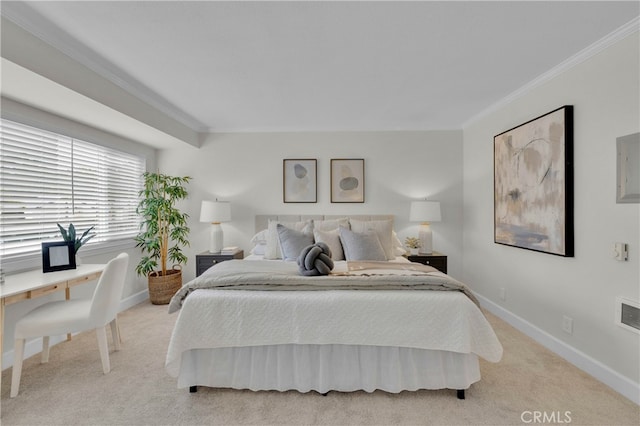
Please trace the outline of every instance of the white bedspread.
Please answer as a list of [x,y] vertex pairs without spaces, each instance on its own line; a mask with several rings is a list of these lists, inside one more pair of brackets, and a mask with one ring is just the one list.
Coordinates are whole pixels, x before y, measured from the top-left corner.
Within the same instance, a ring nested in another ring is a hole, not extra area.
[[494,332],[479,308],[463,293],[456,291],[367,290],[285,291],[259,291],[199,289],[192,292],[185,300],[171,337],[166,360],[166,370],[173,378],[178,376],[183,352],[197,348],[212,348],[291,344],[339,344],[406,347],[467,353],[474,353],[491,362],[498,362],[502,355],[502,348]]

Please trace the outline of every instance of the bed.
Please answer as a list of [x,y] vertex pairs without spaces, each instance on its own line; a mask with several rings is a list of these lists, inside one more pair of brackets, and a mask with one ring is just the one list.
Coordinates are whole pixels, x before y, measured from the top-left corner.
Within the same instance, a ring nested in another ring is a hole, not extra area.
[[[307,233],[309,223],[324,229],[336,224],[344,225],[345,217],[321,216],[256,216],[256,230],[265,238],[264,251],[254,249],[248,259],[221,262],[187,284],[172,299],[169,310],[179,312],[168,348],[165,368],[177,381],[177,386],[195,392],[198,386],[257,390],[341,392],[381,390],[394,393],[424,389],[454,389],[459,399],[465,397],[464,390],[480,380],[479,356],[491,362],[498,362],[502,355],[502,347],[469,289],[449,276],[431,268],[409,262],[399,255],[397,238],[390,236],[395,251],[384,260],[369,261],[335,260],[331,274],[314,277],[302,277],[295,262],[272,259],[278,256],[285,257],[287,251],[273,235],[274,223],[286,224]],[[384,240],[389,228],[375,229],[378,224],[392,220],[389,216],[353,216],[346,219],[355,228],[370,227],[369,234],[378,232]],[[316,228],[315,239],[323,234]]]

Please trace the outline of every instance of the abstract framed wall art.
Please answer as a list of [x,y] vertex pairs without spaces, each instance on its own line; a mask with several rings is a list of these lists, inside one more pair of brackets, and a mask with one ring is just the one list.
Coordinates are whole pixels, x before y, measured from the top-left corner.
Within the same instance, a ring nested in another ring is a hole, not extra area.
[[283,159],[283,199],[284,203],[317,203],[317,159]]
[[331,203],[364,203],[364,159],[331,159]]
[[573,184],[573,106],[567,105],[499,134],[494,137],[494,239],[496,243],[567,257],[574,257]]

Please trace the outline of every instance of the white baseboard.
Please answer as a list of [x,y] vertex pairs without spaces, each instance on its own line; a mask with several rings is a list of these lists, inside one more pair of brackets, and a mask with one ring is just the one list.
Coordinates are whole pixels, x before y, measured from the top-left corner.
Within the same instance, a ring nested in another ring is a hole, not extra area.
[[[119,307],[118,312],[121,312],[134,306],[148,299],[148,290],[144,290],[126,298],[121,301]],[[42,338],[38,338],[26,342],[25,346],[24,359],[26,359],[41,352],[42,350]],[[2,369],[5,370],[13,365],[14,355],[13,349],[2,354]],[[61,342],[66,341],[66,335],[62,335],[60,336],[51,336],[50,341],[50,347]]]
[[495,315],[577,367],[610,387],[640,406],[640,384],[622,375],[614,370],[530,323],[481,295],[475,294],[483,308]]
[[144,301],[149,299],[148,290],[144,290],[140,292],[128,297],[125,299],[121,300],[118,312],[124,311]]

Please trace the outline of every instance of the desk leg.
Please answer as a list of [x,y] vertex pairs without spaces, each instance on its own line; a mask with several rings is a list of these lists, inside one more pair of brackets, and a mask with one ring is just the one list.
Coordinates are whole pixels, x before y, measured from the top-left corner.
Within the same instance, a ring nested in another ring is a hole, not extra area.
[[[4,320],[5,300],[4,298],[0,300],[0,390],[2,387],[2,366],[3,350],[4,328]],[[0,405],[0,417],[1,415],[1,403]]]
[[[65,289],[65,298],[66,300],[70,300],[70,288],[67,286]],[[71,333],[68,333],[67,336],[67,341],[70,341],[72,337]]]
[[[2,371],[2,361],[3,349],[4,329],[4,320],[5,300],[1,298],[0,303],[0,372]],[[0,373],[0,378],[1,378],[1,374]]]

